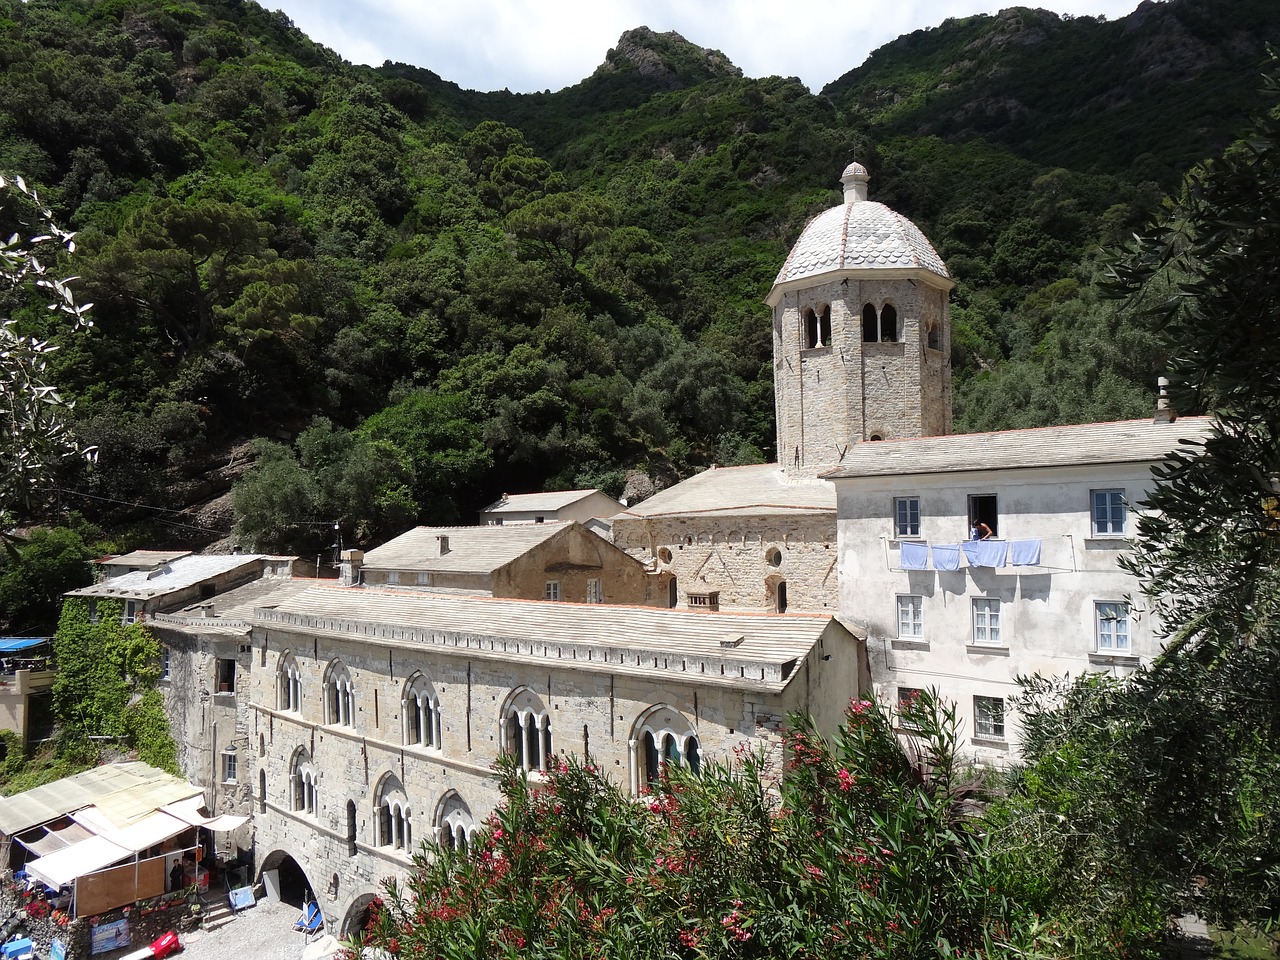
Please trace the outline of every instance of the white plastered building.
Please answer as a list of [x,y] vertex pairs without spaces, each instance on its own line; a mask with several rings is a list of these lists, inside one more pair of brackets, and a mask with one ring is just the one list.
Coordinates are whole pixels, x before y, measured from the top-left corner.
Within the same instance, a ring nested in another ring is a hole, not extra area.
[[[1088,670],[1125,674],[1159,652],[1159,634],[1134,577],[1119,564],[1130,550],[1140,506],[1152,489],[1152,467],[1208,429],[1206,418],[1164,418],[861,444],[829,478],[837,489],[841,614],[866,631],[872,686],[881,701],[892,705],[922,689],[934,689],[955,703],[963,733],[980,759],[1006,761],[1018,742],[1018,719],[1009,702],[1020,676],[1079,674]],[[992,528],[989,540],[971,540],[975,520]]]

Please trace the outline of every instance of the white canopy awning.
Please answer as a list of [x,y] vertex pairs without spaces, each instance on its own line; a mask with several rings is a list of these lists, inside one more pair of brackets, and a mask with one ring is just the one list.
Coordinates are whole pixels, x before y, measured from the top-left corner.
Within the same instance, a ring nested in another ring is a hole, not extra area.
[[97,835],[105,837],[115,843],[137,852],[153,847],[189,829],[191,825],[162,811],[156,811],[124,828],[118,828],[99,811],[91,807],[72,814],[71,818]]
[[247,823],[249,819],[247,816],[222,815],[210,818],[199,812],[204,806],[202,797],[194,797],[175,802],[162,807],[162,811],[192,826],[204,827],[215,832],[231,831]]
[[94,836],[54,853],[27,863],[25,868],[29,874],[55,889],[71,883],[76,878],[133,857],[135,852],[112,842],[101,836]]

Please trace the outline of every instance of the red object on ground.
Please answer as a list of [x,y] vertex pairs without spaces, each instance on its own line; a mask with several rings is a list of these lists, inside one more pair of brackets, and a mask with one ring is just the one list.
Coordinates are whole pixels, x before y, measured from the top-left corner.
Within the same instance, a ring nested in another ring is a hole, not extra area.
[[163,958],[180,949],[180,945],[177,933],[171,931],[164,934],[153,942],[150,947],[152,954],[155,958]]

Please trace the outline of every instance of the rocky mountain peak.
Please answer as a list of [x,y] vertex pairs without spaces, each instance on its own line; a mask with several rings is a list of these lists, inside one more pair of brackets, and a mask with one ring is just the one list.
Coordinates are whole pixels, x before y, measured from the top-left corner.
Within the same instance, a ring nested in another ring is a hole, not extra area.
[[609,50],[604,64],[597,70],[597,74],[633,69],[643,77],[671,89],[676,89],[706,80],[730,76],[741,76],[742,72],[720,51],[697,46],[675,32],[658,33],[645,26],[625,31],[615,47]]

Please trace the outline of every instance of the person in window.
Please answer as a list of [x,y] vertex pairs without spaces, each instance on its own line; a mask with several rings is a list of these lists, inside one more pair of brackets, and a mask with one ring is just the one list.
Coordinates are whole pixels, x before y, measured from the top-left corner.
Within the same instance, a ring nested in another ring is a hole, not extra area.
[[975,520],[972,527],[971,536],[971,540],[986,540],[991,538],[993,534],[991,528],[986,524],[980,520]]

